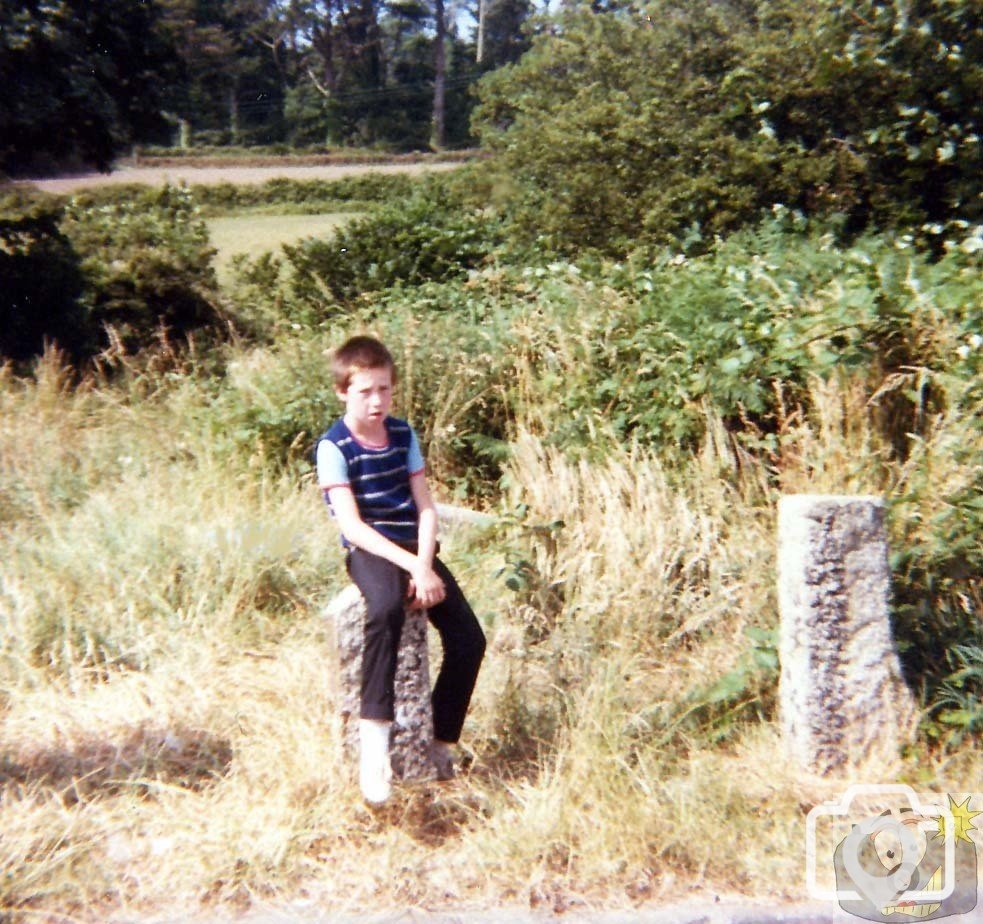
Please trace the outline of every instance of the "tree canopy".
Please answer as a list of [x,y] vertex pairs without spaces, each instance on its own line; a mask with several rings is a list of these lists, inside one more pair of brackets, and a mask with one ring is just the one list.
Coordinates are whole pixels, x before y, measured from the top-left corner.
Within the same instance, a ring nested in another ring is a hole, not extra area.
[[484,0],[482,60],[478,62],[475,35],[463,35],[464,8],[434,0],[66,0],[45,2],[0,5],[0,77],[8,91],[0,102],[0,172],[16,173],[83,162],[104,169],[126,145],[176,142],[202,144],[373,145],[402,150],[470,144],[471,87],[482,73],[519,56],[527,43],[521,29],[531,10],[528,0]]
[[917,2],[798,0],[659,0],[644,7],[599,13],[583,6],[561,14],[520,60],[484,78],[474,124],[483,144],[496,151],[516,188],[516,226],[529,238],[567,251],[584,246],[619,253],[639,238],[703,240],[738,226],[771,205],[843,215],[849,224],[943,222],[951,218],[974,219],[981,214],[979,178],[983,160],[983,6],[979,0],[924,0]]
[[73,160],[105,168],[122,146],[135,140],[162,140],[166,127],[161,111],[162,91],[174,77],[174,49],[161,27],[157,6],[137,0],[40,2],[29,0],[20,4],[0,4],[0,79],[5,89],[0,105],[0,170],[13,171]]
[[14,172],[76,160],[106,167],[125,145],[185,137],[202,144],[373,145],[396,151],[460,145],[478,137],[508,177],[507,213],[516,238],[541,249],[572,253],[584,247],[617,256],[641,244],[675,242],[698,248],[775,207],[840,217],[844,226],[940,227],[951,221],[977,221],[983,213],[979,181],[983,160],[983,0],[652,0],[648,3],[570,2],[554,15],[534,16],[530,0],[483,0],[476,34],[462,35],[460,7],[429,0],[151,0],[33,1],[0,8],[0,77],[11,90],[0,103],[0,170]]

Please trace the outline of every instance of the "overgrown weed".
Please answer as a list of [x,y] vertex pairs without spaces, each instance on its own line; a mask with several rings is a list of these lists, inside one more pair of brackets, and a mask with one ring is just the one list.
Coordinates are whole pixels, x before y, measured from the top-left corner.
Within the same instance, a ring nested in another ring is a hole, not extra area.
[[[583,901],[623,908],[695,887],[770,893],[799,897],[801,825],[809,807],[839,794],[843,782],[803,774],[784,754],[775,719],[774,502],[777,490],[876,491],[891,497],[893,541],[944,545],[946,500],[975,484],[963,405],[927,420],[903,459],[877,424],[879,380],[860,376],[813,380],[809,401],[786,398],[768,452],[753,453],[709,403],[689,410],[703,419],[702,445],[689,455],[617,437],[593,414],[594,444],[563,447],[528,403],[503,422],[511,439],[499,528],[454,537],[446,550],[488,633],[490,646],[466,732],[467,771],[449,786],[402,787],[384,813],[365,808],[341,751],[328,637],[319,620],[320,605],[343,580],[337,537],[310,482],[273,465],[253,437],[265,422],[287,434],[291,414],[323,412],[284,367],[301,358],[295,379],[318,374],[326,342],[312,338],[285,352],[232,350],[222,386],[186,370],[129,365],[102,379],[72,381],[58,357],[48,355],[31,379],[0,378],[0,600],[1,908],[88,920],[125,919],[164,907],[176,914],[302,899],[340,911],[390,907],[484,907],[505,902],[563,911]],[[884,774],[929,788],[967,791],[983,769],[957,714],[964,739],[927,736]],[[495,381],[495,362],[461,356],[453,370],[472,378],[435,393],[433,327],[420,324],[419,368],[406,370],[412,411],[477,394]],[[560,382],[567,364],[583,363],[590,325],[554,355]],[[949,601],[972,615],[972,583],[954,575]],[[531,395],[533,363],[500,388]],[[470,424],[444,413],[433,430]],[[623,296],[607,293],[613,317]],[[303,405],[282,410],[288,392]]]

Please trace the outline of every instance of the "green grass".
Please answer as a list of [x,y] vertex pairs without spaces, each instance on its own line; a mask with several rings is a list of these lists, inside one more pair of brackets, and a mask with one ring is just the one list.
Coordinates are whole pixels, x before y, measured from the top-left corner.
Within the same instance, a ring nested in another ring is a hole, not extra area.
[[325,237],[344,223],[359,217],[358,213],[334,213],[324,214],[242,214],[206,219],[211,243],[218,251],[215,263],[220,282],[224,285],[228,282],[233,257],[239,254],[247,254],[252,259],[267,251],[278,251],[282,243],[290,243],[306,237]]

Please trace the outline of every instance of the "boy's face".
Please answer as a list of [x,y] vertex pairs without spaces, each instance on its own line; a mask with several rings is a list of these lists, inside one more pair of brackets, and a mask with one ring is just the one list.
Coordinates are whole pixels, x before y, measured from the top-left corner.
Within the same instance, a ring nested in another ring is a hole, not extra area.
[[361,427],[370,429],[378,427],[389,413],[392,405],[392,370],[387,367],[357,370],[352,373],[347,391],[337,390],[338,397],[344,402],[346,409],[345,417],[349,422]]

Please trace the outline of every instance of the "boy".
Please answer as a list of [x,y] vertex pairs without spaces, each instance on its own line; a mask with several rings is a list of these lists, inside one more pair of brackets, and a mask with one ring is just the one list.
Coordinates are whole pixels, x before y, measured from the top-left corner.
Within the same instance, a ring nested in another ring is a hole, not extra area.
[[332,368],[336,393],[345,406],[345,414],[318,440],[317,467],[320,488],[340,526],[349,574],[366,601],[359,732],[360,748],[359,782],[364,798],[371,803],[384,803],[390,795],[389,734],[394,715],[394,681],[397,651],[406,609],[426,609],[443,642],[443,659],[432,695],[434,735],[432,754],[440,779],[454,774],[450,748],[458,740],[485,649],[484,634],[450,571],[437,557],[437,512],[426,481],[424,462],[414,430],[405,421],[389,416],[396,373],[393,357],[379,340],[362,336],[352,338],[334,352]]

